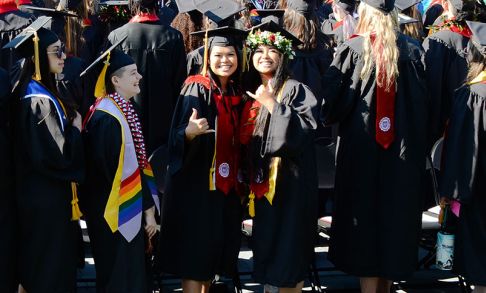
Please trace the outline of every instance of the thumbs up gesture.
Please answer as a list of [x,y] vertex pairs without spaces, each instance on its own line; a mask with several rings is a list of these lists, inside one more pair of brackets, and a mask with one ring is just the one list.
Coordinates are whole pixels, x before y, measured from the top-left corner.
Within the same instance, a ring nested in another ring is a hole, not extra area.
[[252,98],[256,100],[266,108],[271,113],[272,113],[274,105],[275,105],[276,101],[274,94],[274,90],[272,84],[271,86],[271,82],[269,82],[265,85],[263,85],[263,84],[259,86],[255,93],[252,93],[248,91],[246,93]]
[[186,139],[189,141],[193,140],[196,136],[203,134],[211,133],[215,132],[215,130],[209,129],[209,125],[206,118],[198,118],[198,114],[197,110],[193,108],[191,116],[190,116],[188,124],[185,130]]

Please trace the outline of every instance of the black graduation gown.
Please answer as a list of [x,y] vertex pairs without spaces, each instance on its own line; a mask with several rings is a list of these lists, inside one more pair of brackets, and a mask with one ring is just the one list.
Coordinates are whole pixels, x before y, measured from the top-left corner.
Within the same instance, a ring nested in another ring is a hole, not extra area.
[[121,43],[121,49],[135,60],[139,72],[143,77],[140,83],[141,92],[132,99],[141,110],[141,121],[145,138],[146,150],[149,155],[160,146],[167,143],[172,115],[174,110],[181,87],[186,77],[184,66],[186,58],[182,36],[180,32],[168,26],[164,26],[159,22],[149,22],[145,23],[128,23],[110,33],[108,39],[112,44],[122,37],[128,34],[128,38]]
[[174,114],[169,143],[169,165],[166,189],[162,202],[161,236],[159,244],[158,265],[162,272],[175,274],[184,279],[203,281],[210,280],[216,274],[232,277],[236,274],[241,238],[242,209],[239,196],[233,191],[226,195],[218,190],[209,192],[209,171],[211,167],[215,145],[215,134],[212,133],[198,136],[188,143],[185,139],[185,131],[193,108],[197,110],[199,118],[205,117],[213,130],[217,113],[214,100],[202,85],[195,83],[191,83],[183,88],[176,107]]
[[187,64],[187,74],[188,76],[195,75],[200,73],[202,64],[203,64],[204,46],[202,46],[188,53],[187,56],[186,60]]
[[78,107],[78,111],[83,118],[94,101],[94,87],[97,79],[93,79],[92,74],[88,74],[82,78],[79,77],[80,73],[86,68],[86,62],[80,58],[71,56],[65,59],[64,67],[62,75],[62,79],[57,81],[56,85],[59,92],[65,99],[69,99],[75,102]]
[[264,134],[264,152],[265,158],[282,157],[278,171],[275,194],[272,206],[265,197],[255,201],[255,211],[252,247],[254,255],[254,267],[253,276],[256,281],[263,284],[268,284],[279,287],[294,287],[306,277],[313,256],[317,224],[318,198],[316,162],[313,143],[319,110],[318,101],[309,88],[301,83],[289,78],[284,87],[282,93],[282,102],[275,105],[272,113],[268,118],[268,129]]
[[42,96],[34,96],[30,98],[22,98],[18,103],[18,108],[16,112],[15,145],[15,156],[17,201],[19,217],[19,260],[20,282],[28,292],[72,292],[75,287],[77,258],[78,231],[79,225],[77,221],[71,221],[72,213],[71,201],[72,197],[71,182],[82,182],[84,174],[84,159],[82,142],[79,130],[69,124],[65,126],[64,133],[61,129],[61,122],[53,102],[49,99]]
[[81,39],[82,42],[79,57],[83,59],[88,64],[94,61],[98,56],[103,46],[106,42],[106,38],[109,33],[108,24],[99,20],[97,15],[89,15],[88,19],[92,24],[84,27],[82,32]]
[[440,195],[456,198],[461,201],[461,207],[459,221],[455,241],[454,271],[465,277],[468,283],[476,285],[486,286],[486,235],[486,198],[485,194],[486,186],[485,178],[486,174],[486,126],[485,122],[486,106],[486,84],[479,83],[469,86],[464,86],[458,89],[454,97],[454,104],[444,143],[442,177],[440,188]]
[[429,123],[431,131],[429,135],[429,148],[442,136],[445,126],[450,114],[453,101],[454,91],[462,85],[466,78],[468,69],[467,65],[466,54],[467,44],[469,39],[457,33],[447,30],[441,30],[429,36],[424,40],[423,45],[425,50],[424,61],[426,69],[426,78],[431,100],[430,103],[430,116]]
[[[87,223],[89,236],[95,262],[97,292],[115,292],[120,293],[147,292],[147,287],[145,263],[145,244],[143,223],[141,230],[130,243],[117,231],[113,234],[104,217],[104,213],[119,162],[120,148],[122,141],[120,124],[115,117],[105,112],[96,110],[86,126],[83,136],[87,161],[87,167],[86,179],[80,190],[80,202]],[[142,180],[143,200],[143,209],[146,210],[154,205],[150,194]]]
[[375,141],[376,85],[374,73],[370,79],[363,81],[359,77],[363,63],[363,38],[359,36],[346,41],[339,49],[325,79],[326,85],[324,97],[323,116],[326,124],[339,122],[339,145],[338,149],[335,185],[336,194],[333,209],[333,218],[329,259],[340,269],[347,273],[363,277],[382,277],[392,280],[407,278],[416,270],[418,243],[421,221],[421,204],[424,186],[422,182],[425,172],[427,112],[426,111],[427,96],[423,68],[421,61],[422,50],[419,43],[399,33],[397,41],[400,52],[398,63],[399,75],[397,81],[397,88],[395,108],[395,140],[386,151]]
[[17,218],[14,184],[15,180],[12,173],[13,163],[13,158],[11,120],[11,110],[12,110],[9,78],[8,74],[4,69],[0,68],[0,152],[1,156],[0,179],[0,184],[2,188],[0,195],[0,227],[2,227],[2,241],[0,241],[0,276],[0,292],[14,292],[16,289],[16,275],[17,271],[16,266],[17,246],[18,244],[16,240]]
[[343,27],[342,25],[339,26],[335,28],[337,22],[334,18],[330,19],[332,18],[324,20],[321,26],[321,31],[326,35],[330,37],[332,41],[332,45],[334,48],[340,45],[344,42]]
[[[13,11],[1,14],[0,15],[0,48],[2,48],[20,33],[24,29],[29,26],[31,22],[36,18],[31,14],[19,11]],[[0,66],[6,70],[9,71],[16,62],[20,58],[17,53],[13,50],[2,49],[0,52]]]

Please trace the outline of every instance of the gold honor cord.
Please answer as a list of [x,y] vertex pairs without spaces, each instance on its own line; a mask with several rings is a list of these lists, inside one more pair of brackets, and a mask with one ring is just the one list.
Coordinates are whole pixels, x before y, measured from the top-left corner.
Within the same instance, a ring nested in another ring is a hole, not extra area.
[[77,183],[73,182],[71,182],[72,194],[72,199],[71,203],[72,207],[72,216],[71,220],[74,221],[80,220],[81,216],[83,216],[83,215],[79,207],[78,202],[79,202],[77,192]]
[[39,40],[40,40],[36,31],[33,32],[34,36],[33,40],[34,44],[34,56],[35,72],[33,78],[33,79],[37,81],[41,81],[40,65],[39,54]]
[[483,72],[480,72],[478,76],[474,78],[471,82],[468,83],[468,85],[472,85],[473,84],[482,82],[486,81],[486,71],[481,71]]
[[106,94],[105,78],[108,67],[111,64],[109,63],[110,57],[110,52],[108,52],[106,59],[104,62],[104,66],[97,80],[95,88],[94,96],[97,98],[102,98],[107,95]]
[[201,73],[204,77],[205,76],[207,75],[207,71],[208,53],[208,49],[209,51],[208,45],[209,47],[208,40],[208,28],[206,28],[205,36],[204,41],[204,49],[203,64],[203,68]]

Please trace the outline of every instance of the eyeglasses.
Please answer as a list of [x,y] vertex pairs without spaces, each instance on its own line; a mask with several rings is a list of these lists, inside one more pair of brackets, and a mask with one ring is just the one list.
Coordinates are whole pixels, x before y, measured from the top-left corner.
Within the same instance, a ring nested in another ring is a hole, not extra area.
[[64,44],[60,44],[62,45],[56,49],[58,50],[50,52],[47,52],[47,54],[56,54],[56,58],[57,56],[60,60],[65,52],[65,46]]

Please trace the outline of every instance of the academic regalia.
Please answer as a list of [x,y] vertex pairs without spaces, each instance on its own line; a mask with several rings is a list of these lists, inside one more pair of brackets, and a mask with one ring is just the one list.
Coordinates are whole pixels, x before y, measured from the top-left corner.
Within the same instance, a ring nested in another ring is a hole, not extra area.
[[186,76],[183,64],[185,64],[185,53],[183,39],[181,33],[171,27],[162,25],[158,20],[150,21],[141,20],[141,22],[130,22],[110,33],[108,39],[112,44],[123,36],[128,35],[127,39],[121,43],[121,49],[134,59],[143,78],[140,82],[141,93],[134,97],[134,101],[141,110],[141,120],[145,137],[147,151],[149,155],[158,147],[167,143],[172,114],[183,82]]
[[338,149],[335,185],[335,195],[329,257],[339,270],[362,277],[382,277],[392,280],[407,278],[415,271],[418,257],[418,243],[421,219],[421,205],[423,194],[423,181],[425,170],[427,115],[427,100],[424,69],[421,60],[423,52],[419,43],[399,33],[397,41],[399,50],[398,71],[394,109],[394,139],[386,150],[377,143],[375,125],[376,115],[376,79],[374,74],[367,80],[360,80],[360,74],[363,64],[363,37],[355,36],[339,47],[332,65],[326,74],[324,94],[323,117],[326,124],[339,123],[339,145]]
[[254,255],[254,265],[253,277],[259,283],[282,287],[295,287],[298,283],[306,278],[313,257],[316,231],[318,189],[316,163],[314,145],[315,132],[319,108],[316,98],[308,87],[292,79],[287,79],[282,92],[282,102],[275,104],[272,114],[267,117],[268,130],[263,139],[264,161],[274,157],[281,157],[278,169],[275,193],[272,206],[265,197],[255,200],[255,213],[252,238],[252,247]]
[[[98,96],[98,86],[95,92],[98,98],[86,118],[83,134],[87,163],[87,177],[80,190],[80,200],[85,216],[96,268],[96,286],[98,292],[115,292],[120,293],[147,292],[147,277],[145,261],[145,246],[143,222],[143,212],[158,204],[157,194],[152,188],[153,180],[147,175],[148,165],[142,166],[148,162],[140,158],[143,151],[143,133],[134,133],[132,127],[139,122],[134,118],[137,114],[134,106],[115,93]],[[101,61],[105,60],[106,53],[110,52],[109,66],[101,73],[99,82],[105,82],[116,71],[134,63],[133,59],[121,51],[113,49],[120,43],[116,43],[87,68],[83,75]],[[123,203],[114,207],[109,203],[118,202],[118,198],[123,198]],[[116,222],[109,216],[115,214]],[[131,115],[130,106],[135,110]]]
[[[486,83],[485,72],[483,71],[469,83],[458,89],[454,95],[454,101],[445,137],[442,158],[442,176],[440,184],[440,195],[460,201],[461,205],[459,219],[455,237],[454,271],[465,278],[468,283],[473,285],[486,286],[486,252],[484,248],[486,244],[486,202],[485,189],[486,161],[484,156],[486,144],[484,140],[485,136]],[[475,47],[483,54],[486,47],[486,24],[477,22],[467,22],[473,33],[470,45]]]
[[[207,281],[213,278],[216,274],[231,277],[237,276],[237,263],[240,246],[242,213],[241,199],[238,195],[239,153],[238,133],[242,103],[240,94],[230,81],[224,95],[211,77],[202,75],[189,76],[180,94],[174,114],[169,141],[169,161],[165,192],[162,204],[161,234],[159,243],[158,266],[162,272],[175,274],[184,279]],[[208,30],[208,52],[214,46],[236,46],[241,42],[238,38],[246,32],[227,27]],[[194,108],[198,111],[198,118],[206,118],[210,129],[214,129],[215,133],[200,134],[188,142],[185,131]],[[211,168],[215,173],[210,173]]]
[[483,179],[486,174],[486,163],[484,155],[486,145],[484,141],[484,118],[486,106],[486,83],[477,83],[473,85],[466,85],[457,90],[454,96],[454,103],[444,142],[443,162],[440,195],[453,197],[461,201],[461,207],[455,242],[454,271],[464,277],[468,283],[476,285],[486,286],[486,252],[484,248],[486,244],[486,199],[484,192],[486,185]]
[[[0,14],[0,37],[1,41],[0,46],[2,47],[8,43],[12,40],[24,29],[30,25],[35,18],[32,14],[25,13],[15,9],[15,10],[3,13]],[[20,58],[16,52],[12,50],[3,50],[0,54],[0,66],[6,70],[9,71]]]
[[93,62],[98,56],[98,55],[106,41],[106,38],[110,32],[107,23],[100,21],[97,15],[90,15],[85,19],[83,21],[84,25],[81,37],[82,43],[79,55],[79,57],[86,61],[88,63]]
[[187,64],[187,75],[189,76],[199,74],[203,63],[204,47],[205,46],[202,46],[188,53],[187,56],[186,60]]
[[[425,63],[427,86],[430,93],[431,93],[429,124],[431,131],[428,135],[429,139],[429,147],[431,147],[442,135],[452,107],[454,91],[463,84],[467,75],[467,70],[466,49],[470,38],[462,34],[447,29],[443,29],[429,36],[424,40],[423,45],[425,52],[424,63]],[[468,32],[464,30],[464,34]]]
[[[83,181],[84,169],[84,159],[80,132],[68,120],[62,101],[46,88],[41,82],[49,76],[41,76],[40,72],[35,71],[34,78],[24,80],[20,85],[16,102],[14,129],[16,186],[16,195],[19,221],[17,229],[19,236],[18,240],[19,260],[19,281],[28,292],[72,292],[75,288],[79,223],[76,221],[80,215],[77,205],[76,183]],[[48,45],[59,40],[54,33],[42,27],[49,21],[49,17],[40,17],[8,44],[4,48],[13,48],[25,58],[39,58],[34,52],[33,36],[36,31],[39,41],[39,51],[46,50]]]
[[444,10],[441,4],[437,3],[430,6],[425,13],[424,20],[424,24],[423,26],[425,35],[428,35],[429,33],[430,28],[429,27],[440,23],[441,21],[441,16]]
[[331,18],[324,20],[321,26],[321,31],[326,35],[330,37],[333,42],[332,44],[334,48],[338,46],[344,42],[344,36],[342,22],[339,22],[332,18]]
[[2,227],[2,241],[0,241],[0,276],[0,292],[15,292],[17,288],[17,271],[16,267],[17,263],[17,218],[14,182],[12,178],[13,160],[12,156],[13,152],[12,143],[11,114],[12,107],[10,89],[10,85],[8,73],[4,69],[0,68],[0,125],[0,151],[2,164],[0,170],[0,183],[3,190],[0,196],[0,227]]

